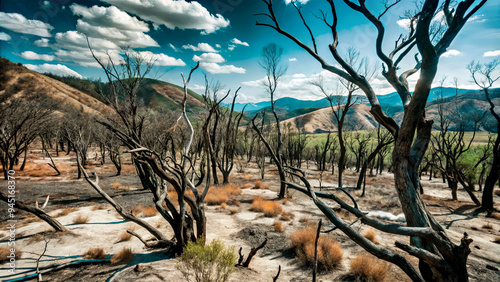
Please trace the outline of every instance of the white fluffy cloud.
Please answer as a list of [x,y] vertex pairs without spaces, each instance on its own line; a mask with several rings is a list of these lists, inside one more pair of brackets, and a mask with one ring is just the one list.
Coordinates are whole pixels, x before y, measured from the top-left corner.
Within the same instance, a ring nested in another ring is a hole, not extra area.
[[149,30],[148,24],[130,15],[114,6],[106,7],[102,7],[95,5],[91,7],[87,7],[76,4],[72,4],[70,8],[74,15],[81,16],[84,21],[90,24],[95,26],[112,27],[123,30],[137,31],[144,32],[148,32]]
[[0,40],[7,41],[11,40],[11,36],[9,34],[2,32],[0,32]]
[[220,54],[214,53],[204,53],[199,56],[195,55],[193,57],[193,61],[198,62],[198,61],[202,62],[213,63],[222,63],[226,61]]
[[[60,49],[55,52],[56,59],[63,61],[74,62],[82,66],[90,67],[100,67],[99,65],[92,56],[91,52],[87,49],[77,50],[66,50]],[[109,63],[109,59],[108,54],[116,65],[118,63],[123,59],[119,54],[117,50],[109,50],[107,53],[99,51],[95,51],[95,54],[98,59],[105,64],[105,65]]]
[[483,57],[493,57],[500,56],[500,50],[495,50],[493,51],[488,51],[483,54]]
[[24,66],[34,71],[41,73],[50,73],[61,76],[71,76],[81,78],[83,78],[80,74],[64,65],[60,64],[48,64],[46,63],[42,65],[25,64]]
[[291,62],[294,62],[298,60],[294,57],[295,58],[289,58],[290,63]]
[[243,42],[236,38],[233,38],[231,41],[231,43],[239,45],[247,46],[248,48],[249,44],[247,42]]
[[149,32],[148,24],[134,17],[133,17],[113,6],[107,7],[94,6],[92,7],[87,7],[76,4],[70,6],[74,15],[82,17],[77,20],[76,30],[93,38],[99,38],[111,41],[121,47],[129,47],[133,48],[148,47],[159,47],[158,43],[151,37],[143,32]]
[[180,59],[176,59],[167,55],[162,53],[158,54],[148,51],[143,51],[134,53],[141,57],[147,62],[153,62],[154,65],[159,66],[185,66],[186,64]]
[[49,61],[53,61],[55,58],[56,57],[52,55],[42,54],[38,54],[34,52],[30,51],[26,51],[22,53],[21,52],[20,56],[25,59],[32,60],[38,60]]
[[184,45],[181,47],[184,49],[190,49],[194,51],[211,52],[215,52],[213,53],[219,52],[213,48],[210,44],[206,43],[198,43],[198,45],[196,46],[190,44]]
[[222,74],[235,73],[239,73],[241,74],[246,73],[246,69],[232,65],[220,65],[216,63],[204,62],[200,62],[200,67],[212,74]]
[[34,44],[35,46],[42,47],[48,47],[49,45],[49,40],[45,38],[41,38],[41,39],[35,41]]
[[26,19],[23,15],[16,13],[10,13],[0,12],[0,27],[8,29],[15,32],[26,34],[36,35],[42,37],[52,37],[50,32],[53,28],[50,24],[37,20],[30,20]]
[[442,57],[448,58],[449,57],[463,55],[463,53],[457,50],[453,49],[449,50],[442,54]]
[[152,22],[157,25],[163,25],[170,29],[192,29],[201,30],[203,34],[208,34],[216,31],[229,25],[229,21],[219,14],[215,15],[210,14],[206,8],[196,1],[190,2],[183,0],[173,1],[175,0],[102,0],[108,3],[116,6],[120,9],[139,16],[141,18]]
[[[59,47],[62,48],[72,50],[77,50],[88,49],[86,37],[82,34],[76,31],[68,31],[66,32],[58,33],[54,36]],[[94,38],[90,37],[89,41],[92,48],[98,50],[117,50],[121,48],[118,45],[108,40],[99,38]]]

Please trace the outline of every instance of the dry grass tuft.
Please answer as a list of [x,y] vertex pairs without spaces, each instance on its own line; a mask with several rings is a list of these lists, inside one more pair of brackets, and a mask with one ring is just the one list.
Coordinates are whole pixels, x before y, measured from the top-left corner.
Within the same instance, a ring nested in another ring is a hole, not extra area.
[[230,184],[225,184],[227,185],[219,186],[211,186],[205,198],[205,202],[209,205],[220,205],[223,203],[227,203],[230,197],[236,196],[241,194],[241,190],[242,189],[237,186]]
[[283,232],[284,230],[284,228],[282,222],[278,221],[275,221],[273,224],[274,229],[279,232]]
[[359,279],[363,281],[373,281],[375,282],[384,280],[389,272],[390,268],[390,264],[387,262],[378,259],[372,256],[365,254],[360,254],[354,258],[351,262],[350,267],[350,272]]
[[489,230],[493,229],[493,228],[492,224],[488,223],[486,224],[485,224],[481,227],[484,229],[491,229]]
[[[1,247],[0,248],[0,265],[9,261],[11,260],[9,259],[11,258],[7,257],[11,255],[11,248],[3,246]],[[16,248],[14,253],[16,261],[22,257],[22,251]]]
[[[318,242],[318,268],[320,271],[325,270],[331,270],[340,264],[343,258],[343,252],[340,244],[334,240],[330,235],[320,235]],[[297,257],[303,264],[310,265],[314,263],[314,250],[316,234],[316,228],[312,227],[297,230],[290,236],[291,245],[295,250]]]
[[117,243],[122,242],[129,241],[132,237],[132,235],[125,231],[126,232],[122,232],[119,237]]
[[85,259],[105,259],[106,257],[106,255],[103,249],[101,248],[91,248],[81,256]]
[[226,203],[222,203],[220,206],[220,209],[226,209],[227,206]]
[[110,188],[116,190],[117,190],[121,187],[121,183],[117,182],[115,182],[111,184]]
[[500,213],[494,212],[489,216],[492,218],[496,218],[494,219],[500,220]]
[[250,183],[248,183],[244,184],[242,187],[241,185],[241,189],[246,189],[254,187],[254,185]]
[[252,176],[250,175],[245,175],[244,178],[245,181],[250,181],[252,178]]
[[111,257],[110,261],[112,264],[125,263],[129,262],[133,260],[135,255],[131,249],[129,248],[123,248],[121,251]]
[[371,229],[369,229],[363,233],[363,236],[375,244],[378,244],[379,242],[377,235],[375,231]]
[[147,206],[143,208],[141,214],[145,217],[150,217],[155,216],[159,213],[155,206]]
[[78,210],[77,208],[65,208],[61,210],[54,216],[57,217],[68,215],[68,214]]
[[252,204],[250,210],[252,211],[261,212],[267,217],[274,217],[282,213],[282,207],[280,203],[275,201],[270,201],[258,196],[257,196],[253,198]]
[[295,217],[296,216],[292,213],[294,212],[288,211],[284,211],[281,213],[281,217],[280,219],[284,221],[289,221]]
[[73,219],[73,223],[76,224],[83,224],[88,222],[89,221],[89,217],[86,215],[78,214],[80,215],[78,215]]
[[91,211],[104,210],[108,208],[106,205],[99,205],[97,206],[93,206],[91,207]]
[[254,184],[254,189],[269,189],[270,185],[266,183],[258,180],[256,180]]
[[500,236],[496,236],[494,240],[492,241],[495,243],[500,244]]
[[299,222],[302,223],[308,224],[310,220],[308,217],[302,216],[303,217],[299,218]]
[[131,189],[131,187],[129,186],[121,186],[117,189],[123,191],[127,191]]
[[231,208],[233,209],[229,209],[230,214],[233,215],[240,212],[239,211],[239,210],[235,208]]
[[142,205],[138,205],[136,206],[131,210],[133,211],[131,211],[134,216],[139,216],[144,208],[144,206]]

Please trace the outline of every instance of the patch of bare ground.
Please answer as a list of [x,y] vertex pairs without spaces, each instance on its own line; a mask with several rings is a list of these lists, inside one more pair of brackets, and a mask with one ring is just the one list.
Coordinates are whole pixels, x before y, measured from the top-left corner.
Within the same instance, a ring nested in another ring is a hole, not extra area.
[[[182,275],[176,268],[176,259],[165,254],[165,250],[146,250],[135,236],[116,244],[119,236],[128,229],[134,229],[131,223],[115,217],[116,212],[109,206],[102,208],[105,203],[84,181],[74,179],[74,174],[68,181],[39,180],[25,181],[21,200],[41,201],[48,194],[53,195],[46,210],[54,215],[66,208],[79,208],[77,212],[58,217],[62,224],[68,227],[75,236],[51,234],[46,256],[40,261],[43,268],[82,259],[81,255],[93,248],[101,248],[107,259],[128,247],[135,255],[131,262],[113,265],[108,262],[73,265],[43,275],[46,281],[106,281],[113,276],[115,281],[184,281]],[[249,268],[238,267],[228,281],[259,281],[271,281],[280,265],[282,269],[278,281],[311,281],[311,266],[301,264],[291,248],[290,235],[299,229],[316,227],[319,219],[323,219],[324,231],[333,228],[308,197],[290,190],[290,199],[277,201],[279,178],[273,174],[266,174],[263,180],[258,180],[269,185],[269,189],[243,189],[231,195],[226,203],[206,206],[207,218],[207,240],[219,239],[237,252],[240,246],[245,257],[252,247],[258,246],[267,238],[268,244],[256,254]],[[495,243],[500,235],[500,220],[494,217],[486,218],[484,214],[477,214],[476,210],[463,191],[459,191],[459,201],[450,201],[451,192],[438,181],[424,181],[424,201],[454,242],[458,242],[465,231],[474,240],[468,266],[471,281],[500,281],[499,273],[485,266],[500,268],[500,244]],[[392,175],[385,173],[380,176],[367,178],[366,195],[360,198],[361,191],[347,189],[355,198],[363,211],[381,210],[396,215],[401,212],[393,184]],[[140,181],[132,173],[114,177],[113,171],[104,169],[100,181],[105,188],[117,183],[134,188],[129,190],[110,189],[106,191],[129,211],[141,204],[140,213],[152,204],[149,192],[140,189]],[[17,263],[33,274],[33,262],[43,250],[45,243],[40,233],[48,230],[49,226],[43,221],[26,220],[17,232],[24,233],[17,242],[24,255]],[[329,235],[342,246],[343,258],[334,271],[322,271],[317,280],[328,281],[360,281],[350,272],[353,259],[366,252],[340,231],[336,230]],[[407,241],[407,237],[390,235],[377,231],[374,237],[368,227],[356,222],[353,226],[369,237],[377,241],[380,247],[395,249],[394,240]],[[283,210],[274,217],[266,217],[263,213],[249,210],[256,196],[281,204]],[[239,188],[258,179],[259,171],[255,164],[248,164],[243,173],[232,173],[231,184]],[[168,236],[173,236],[172,230],[159,214],[152,214],[142,218],[158,228]],[[387,272],[384,281],[410,281],[399,268],[393,266]],[[354,186],[357,176],[354,172],[348,171],[345,176],[347,188]],[[88,224],[72,224],[73,218],[80,213],[89,216]],[[340,191],[329,188],[323,192],[334,193],[350,204],[351,200]],[[344,210],[337,210],[339,215],[350,223],[356,219]],[[143,229],[137,226],[134,232],[147,239],[152,236]],[[336,186],[336,177],[328,174],[328,181],[324,182],[324,186]],[[417,265],[416,259],[407,257],[413,264]],[[0,280],[5,280],[4,274],[0,271]],[[220,188],[212,188],[216,192],[221,192]],[[495,201],[499,203],[500,197],[496,195]],[[492,228],[483,228],[486,224]],[[316,170],[308,173],[317,174]],[[313,185],[320,185],[316,180]],[[225,210],[220,206],[226,204]]]

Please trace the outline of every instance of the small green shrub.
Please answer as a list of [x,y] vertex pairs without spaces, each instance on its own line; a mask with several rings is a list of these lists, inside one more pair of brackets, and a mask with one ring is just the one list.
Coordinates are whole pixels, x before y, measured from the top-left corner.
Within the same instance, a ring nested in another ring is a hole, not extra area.
[[205,240],[199,240],[196,243],[190,242],[186,245],[177,265],[177,267],[183,274],[187,281],[206,282],[222,282],[227,281],[228,277],[234,270],[237,258],[232,248],[226,248],[222,242],[218,240],[213,240],[209,245],[205,245]]

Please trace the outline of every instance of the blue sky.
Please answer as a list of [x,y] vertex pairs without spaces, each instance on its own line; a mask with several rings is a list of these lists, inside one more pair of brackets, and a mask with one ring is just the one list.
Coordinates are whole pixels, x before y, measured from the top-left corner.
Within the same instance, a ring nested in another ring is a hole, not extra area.
[[[337,79],[321,69],[320,64],[288,39],[269,28],[255,25],[256,20],[265,22],[265,18],[253,15],[267,10],[263,1],[249,0],[180,1],[168,0],[93,0],[79,1],[59,0],[41,1],[23,0],[2,0],[0,4],[0,55],[14,62],[19,62],[36,71],[78,76],[92,79],[101,78],[103,73],[89,53],[83,33],[87,34],[94,49],[103,59],[107,51],[116,62],[120,60],[121,48],[128,46],[143,57],[154,57],[156,66],[150,76],[181,85],[181,72],[185,73],[200,60],[203,71],[210,79],[219,80],[225,89],[235,89],[242,85],[238,102],[259,102],[267,98],[259,82],[266,76],[258,63],[262,47],[272,42],[282,45],[285,51],[283,60],[289,67],[279,89],[279,97],[288,96],[304,100],[321,98],[309,81],[321,75],[333,90]],[[489,0],[467,24],[442,58],[439,67],[438,79],[444,76],[448,77],[446,84],[451,86],[453,77],[457,77],[461,88],[474,88],[466,68],[467,64],[474,59],[486,62],[500,57],[500,1]],[[345,53],[349,47],[355,47],[375,65],[380,67],[380,61],[376,58],[374,44],[376,30],[363,16],[347,7],[342,1],[335,1],[339,18],[340,51]],[[326,0],[302,0],[304,13],[316,37],[320,54],[329,62],[334,64],[327,47],[332,40],[328,28],[314,16],[319,14],[319,9],[328,10]],[[402,16],[406,10],[414,9],[414,1],[404,0],[382,17],[387,31],[384,47],[389,50],[400,34],[406,32],[405,23]],[[275,10],[281,26],[295,35],[306,43],[310,43],[308,35],[289,0],[275,0]],[[372,84],[379,94],[386,94],[394,91],[383,79],[379,70],[373,79]],[[190,87],[196,91],[203,92],[204,79],[202,72],[197,72]],[[375,15],[384,10],[381,1],[369,1],[369,7]],[[415,63],[410,55],[401,68],[408,68]],[[414,83],[419,74],[410,77],[410,83]]]

